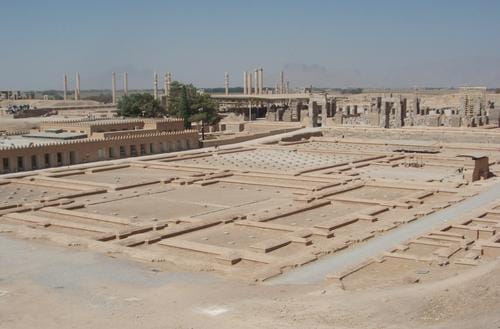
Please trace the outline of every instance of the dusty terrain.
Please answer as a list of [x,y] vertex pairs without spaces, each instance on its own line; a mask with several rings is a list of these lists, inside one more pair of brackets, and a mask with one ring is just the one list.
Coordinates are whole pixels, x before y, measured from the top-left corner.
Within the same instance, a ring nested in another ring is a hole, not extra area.
[[2,235],[0,239],[0,328],[10,329],[23,328],[261,328],[492,328],[500,328],[500,265],[497,261],[471,270],[461,275],[437,282],[407,285],[385,289],[365,289],[358,291],[343,291],[335,285],[322,284],[314,285],[268,286],[248,284],[219,278],[211,273],[156,272],[154,266],[143,266],[120,259],[113,259],[83,251],[73,251],[48,245],[42,241],[13,240]]
[[66,101],[62,100],[53,100],[31,99],[20,99],[18,100],[0,100],[0,107],[7,107],[10,105],[28,105],[39,108],[52,107],[76,106],[97,105],[100,103],[90,100],[81,100],[77,101],[71,100]]
[[[255,145],[255,141],[218,149],[195,150],[44,170],[36,172],[6,175],[0,182],[0,194],[7,197],[0,202],[0,328],[301,328],[500,328],[500,264],[498,259],[500,211],[497,177],[472,182],[467,174],[475,164],[456,155],[479,150],[488,155],[491,173],[499,174],[500,149],[496,144],[421,144],[404,141],[365,141],[343,138],[314,137],[309,140],[289,141]],[[384,259],[336,280],[331,269],[315,270],[314,279],[291,283],[278,280],[346,255],[356,256],[360,249],[376,245],[383,239],[390,240],[388,246],[374,248],[369,257]],[[409,237],[413,240],[409,249],[400,244]],[[463,259],[475,251],[479,253],[463,265]],[[415,162],[414,151],[427,151]],[[277,140],[278,136],[264,138],[259,142]],[[414,246],[416,239],[424,246]]]

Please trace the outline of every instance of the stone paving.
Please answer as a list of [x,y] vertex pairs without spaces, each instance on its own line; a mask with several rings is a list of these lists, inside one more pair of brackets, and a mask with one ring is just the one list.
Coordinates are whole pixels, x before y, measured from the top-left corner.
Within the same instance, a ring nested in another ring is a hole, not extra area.
[[[410,143],[393,145],[382,143],[316,137],[309,140],[235,147],[209,151],[202,150],[123,161],[45,170],[36,173],[6,177],[0,183],[0,192],[7,197],[0,206],[0,227],[14,232],[20,236],[41,237],[70,246],[82,246],[100,252],[120,254],[145,262],[172,262],[189,270],[208,270],[246,280],[266,280],[325,256],[364,242],[455,203],[480,190],[482,182],[472,184],[461,172],[471,164],[455,157],[464,150],[443,147],[431,149]],[[497,165],[500,158],[495,150],[489,150],[491,167]]]

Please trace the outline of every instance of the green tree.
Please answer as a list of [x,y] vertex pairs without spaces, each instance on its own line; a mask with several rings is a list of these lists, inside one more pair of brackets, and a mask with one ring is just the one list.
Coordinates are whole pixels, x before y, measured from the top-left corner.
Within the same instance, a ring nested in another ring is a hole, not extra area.
[[161,106],[158,100],[155,100],[151,94],[145,93],[137,94],[125,95],[120,99],[117,105],[118,111],[118,115],[126,117],[160,117],[166,114],[164,109]]
[[40,92],[42,93],[40,94],[44,95],[48,95],[49,97],[49,99],[59,100],[63,100],[63,97],[59,91],[55,90],[48,90]]
[[184,121],[184,125],[186,129],[190,129],[191,127],[191,121],[189,120],[191,113],[191,108],[188,95],[186,86],[182,86],[181,88],[181,92],[179,102],[178,113],[179,117],[182,117]]
[[184,119],[185,128],[190,128],[192,122],[202,121],[209,124],[214,124],[218,122],[219,118],[217,113],[218,105],[208,94],[201,93],[191,84],[184,85],[176,81],[174,81],[171,85],[169,101],[168,102],[168,115]]
[[99,95],[95,95],[84,97],[82,97],[82,100],[91,100],[106,104],[112,103],[112,95],[110,94],[106,94],[100,93]]

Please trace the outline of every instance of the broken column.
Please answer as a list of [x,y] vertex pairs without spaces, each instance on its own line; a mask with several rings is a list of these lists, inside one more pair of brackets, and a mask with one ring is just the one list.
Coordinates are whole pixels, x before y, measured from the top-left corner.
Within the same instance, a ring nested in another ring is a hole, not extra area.
[[326,127],[327,126],[328,116],[328,110],[327,106],[328,106],[327,94],[325,94],[323,100],[322,105],[321,103],[322,108],[321,117],[322,115],[321,121],[322,119],[322,127]]
[[318,126],[317,119],[317,106],[316,102],[311,99],[309,100],[308,109],[308,127],[316,127]]
[[394,119],[393,123],[392,128],[400,128],[402,127],[402,123],[404,116],[404,112],[403,114],[405,107],[404,100],[399,97],[395,100],[393,107],[394,105]]

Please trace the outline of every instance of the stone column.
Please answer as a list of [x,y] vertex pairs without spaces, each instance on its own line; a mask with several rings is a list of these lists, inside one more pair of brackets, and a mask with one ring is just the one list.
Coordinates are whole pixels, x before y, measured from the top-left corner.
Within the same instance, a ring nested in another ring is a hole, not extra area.
[[260,94],[260,68],[257,68],[255,71],[255,92],[256,94]]
[[126,71],[124,74],[124,95],[128,95],[128,74]]
[[155,100],[159,99],[158,98],[158,75],[155,71],[154,76],[154,84],[153,95]]
[[248,93],[247,86],[247,73],[245,70],[243,73],[243,94],[247,94]]
[[247,90],[248,94],[251,94],[252,92],[252,74],[251,72],[247,72]]
[[164,75],[163,91],[163,93],[166,97],[168,89],[167,83],[168,84],[167,82],[168,78],[167,73],[166,72]]
[[112,72],[112,103],[115,104],[116,104],[116,76],[115,72]]
[[308,117],[309,115],[308,122],[308,127],[317,127],[317,107],[316,102],[315,102],[311,99],[309,100],[308,111]]
[[65,102],[67,100],[67,96],[68,82],[67,76],[68,75],[64,74],[64,98]]
[[76,74],[76,80],[75,95],[75,99],[77,102],[80,98],[80,76],[78,71]]
[[172,76],[170,72],[167,72],[167,91],[166,95],[169,96],[170,96],[171,87],[172,81]]
[[280,93],[282,93],[283,94],[285,90],[285,84],[284,75],[284,71],[281,71],[280,78]]
[[395,109],[394,122],[394,126],[391,128],[401,128],[402,126],[402,118],[403,120],[402,111],[402,101],[400,97],[397,97],[393,105]]
[[251,72],[249,72],[248,77],[248,94],[253,94],[253,76]]
[[321,117],[322,123],[322,127],[326,127],[328,125],[327,120],[328,122],[328,110],[327,106],[328,106],[327,96],[325,93],[324,97],[322,105],[321,103],[322,109],[322,114],[321,112],[322,119]]
[[229,93],[229,76],[228,72],[225,72],[224,84],[225,86],[225,95],[228,95]]
[[262,94],[263,92],[264,85],[263,78],[263,68],[260,68],[259,81],[259,85],[260,91],[259,89],[259,94]]
[[254,93],[257,94],[259,93],[259,69],[256,69],[254,72],[254,80],[255,78],[254,87],[255,85],[254,89]]

